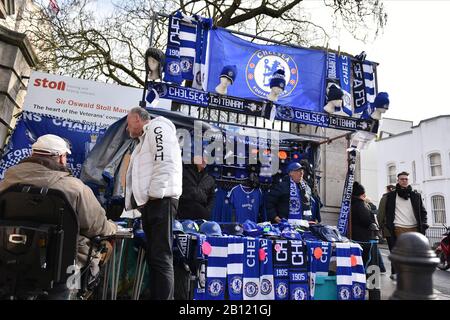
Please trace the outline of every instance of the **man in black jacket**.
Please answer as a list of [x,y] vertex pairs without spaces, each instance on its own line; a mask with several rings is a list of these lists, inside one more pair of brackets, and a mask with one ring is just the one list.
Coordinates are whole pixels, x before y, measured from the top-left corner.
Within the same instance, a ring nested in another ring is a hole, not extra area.
[[183,170],[183,189],[179,204],[177,217],[180,219],[193,219],[191,220],[201,219],[210,220],[212,210],[213,210],[215,198],[215,182],[213,177],[209,176],[205,169],[206,165],[205,159],[200,159],[202,163],[184,165]]
[[402,233],[411,232],[419,232],[424,234],[428,228],[427,219],[427,212],[424,207],[421,195],[412,189],[408,182],[409,173],[405,172],[402,172],[397,175],[397,183],[395,191],[392,191],[387,194],[385,211],[386,217],[386,227],[390,232],[393,237],[398,238]]
[[267,214],[271,221],[278,224],[282,218],[289,218],[290,189],[291,184],[291,180],[296,183],[297,186],[300,191],[300,198],[302,211],[302,219],[309,220],[313,220],[318,218],[312,216],[311,207],[311,198],[312,194],[311,189],[303,179],[304,171],[304,167],[295,162],[288,165],[288,170],[289,174],[279,183],[272,188],[267,194]]

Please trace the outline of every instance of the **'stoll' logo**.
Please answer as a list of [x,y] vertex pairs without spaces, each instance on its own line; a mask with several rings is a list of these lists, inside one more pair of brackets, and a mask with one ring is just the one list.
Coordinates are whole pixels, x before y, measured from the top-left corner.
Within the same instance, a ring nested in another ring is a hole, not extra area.
[[55,82],[57,81],[50,81],[46,78],[42,79],[35,79],[34,84],[35,87],[40,87],[58,90],[63,91],[65,91],[66,83],[63,81]]

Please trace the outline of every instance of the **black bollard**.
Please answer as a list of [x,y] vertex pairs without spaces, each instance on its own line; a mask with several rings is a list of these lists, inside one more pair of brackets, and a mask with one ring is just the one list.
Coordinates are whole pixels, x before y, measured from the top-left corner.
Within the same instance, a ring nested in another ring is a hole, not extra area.
[[390,299],[393,300],[434,300],[438,298],[433,292],[433,281],[432,277],[437,265],[439,261],[434,252],[430,248],[428,239],[422,234],[415,232],[401,234],[397,239],[396,244],[389,257],[392,262],[397,273],[397,287]]

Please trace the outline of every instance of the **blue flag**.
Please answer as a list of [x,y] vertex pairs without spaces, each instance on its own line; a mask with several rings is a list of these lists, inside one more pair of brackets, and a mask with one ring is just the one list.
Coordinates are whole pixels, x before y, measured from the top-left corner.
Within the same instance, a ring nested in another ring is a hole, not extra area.
[[19,121],[10,139],[0,162],[0,179],[3,179],[5,171],[31,155],[31,147],[38,137],[47,134],[53,134],[61,137],[67,140],[71,146],[71,153],[68,158],[68,162],[67,166],[75,177],[80,177],[81,168],[86,156],[94,146],[98,137],[104,134],[105,129],[94,125],[71,121],[30,112],[23,112]]
[[209,46],[209,65],[207,90],[213,92],[219,81],[222,68],[227,65],[237,65],[237,78],[228,89],[228,95],[248,99],[259,100],[266,99],[270,92],[270,81],[274,72],[280,69],[284,70],[286,83],[285,90],[280,94],[277,104],[290,106],[312,111],[321,112],[324,100],[324,92],[326,72],[326,54],[322,51],[289,47],[278,45],[261,45],[244,40],[222,29],[215,29],[210,31]]

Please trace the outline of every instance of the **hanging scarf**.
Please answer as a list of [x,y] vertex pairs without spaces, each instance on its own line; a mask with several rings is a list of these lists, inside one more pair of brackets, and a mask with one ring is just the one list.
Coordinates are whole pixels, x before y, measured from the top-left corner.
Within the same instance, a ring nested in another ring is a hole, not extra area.
[[399,196],[404,199],[407,200],[410,198],[412,190],[412,188],[409,184],[407,188],[403,188],[398,184],[396,184],[396,192],[398,195]]
[[352,278],[352,296],[353,300],[365,300],[366,284],[366,276],[364,266],[362,259],[362,249],[360,245],[356,243],[350,243],[351,256]]
[[290,194],[289,205],[289,211],[288,222],[292,224],[298,224],[298,223],[302,218],[302,206],[299,188],[298,187],[296,183],[290,177],[290,191],[289,196]]
[[330,242],[314,241],[306,241],[307,249],[307,255],[309,263],[308,266],[310,290],[310,297],[313,301],[315,293],[316,276],[322,276],[320,277],[328,276],[329,267],[332,250],[331,244]]
[[244,249],[244,241],[246,241],[246,238],[238,237],[230,237],[228,243],[227,264],[227,268],[228,290],[229,300],[243,300],[243,295],[242,291],[243,283],[243,271]]
[[351,254],[350,247],[350,243],[336,243],[336,279],[338,295],[338,300],[353,300],[352,291],[352,283],[353,285],[352,277]]
[[288,248],[289,244],[287,240],[274,240],[273,247],[273,264],[275,295],[275,300],[289,300],[289,271],[288,252]]
[[272,250],[273,244],[271,240],[265,239],[259,239],[260,248],[259,252],[260,268],[260,300],[275,300],[274,285],[273,259],[273,254]]
[[259,266],[259,259],[258,255],[259,249],[259,240],[251,237],[246,237],[246,242],[244,252],[243,284],[243,300],[260,300],[260,291]]
[[305,252],[305,246],[301,240],[290,240],[288,249],[289,271],[289,288],[290,296],[291,300],[309,300],[309,289],[307,267],[307,262]]
[[206,300],[225,300],[225,291],[227,284],[226,277],[227,279],[227,265],[228,243],[228,237],[212,237],[207,237],[207,240],[210,245],[211,250],[208,256],[207,266],[207,270],[206,277],[207,275],[206,286]]

